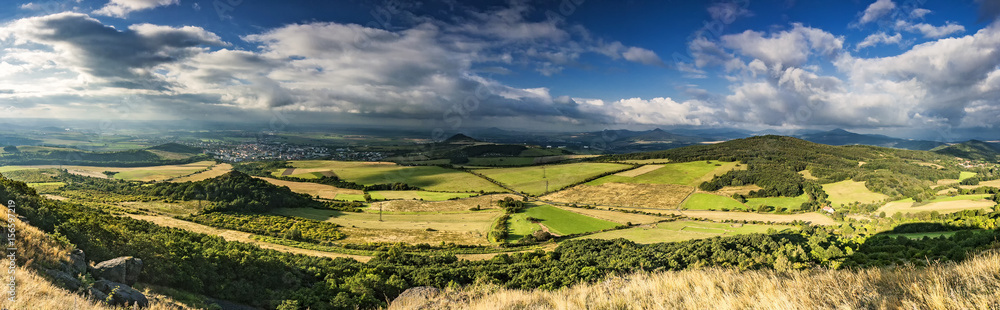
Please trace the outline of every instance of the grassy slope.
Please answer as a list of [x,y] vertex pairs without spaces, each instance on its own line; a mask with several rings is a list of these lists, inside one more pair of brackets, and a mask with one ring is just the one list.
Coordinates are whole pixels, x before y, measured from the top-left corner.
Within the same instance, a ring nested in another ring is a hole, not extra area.
[[858,182],[850,180],[846,180],[834,183],[824,184],[822,186],[825,192],[829,195],[829,199],[833,206],[837,206],[854,202],[869,203],[882,200],[888,198],[886,195],[872,192],[866,188],[864,182]]
[[619,224],[608,221],[598,219],[564,210],[551,206],[546,205],[528,208],[521,212],[511,215],[511,223],[519,221],[527,222],[526,217],[532,217],[542,219],[541,224],[549,228],[551,232],[560,235],[564,235],[590,232],[617,227]]
[[780,208],[784,207],[790,210],[798,210],[802,203],[808,202],[808,198],[806,194],[795,197],[777,197],[755,198],[748,198],[746,205],[752,208],[756,208],[757,206],[764,205]]
[[477,172],[507,185],[516,190],[532,194],[541,194],[545,192],[547,180],[549,191],[553,191],[596,175],[606,172],[622,169],[629,166],[620,164],[604,163],[575,163],[569,164],[539,166],[512,168],[488,169],[476,170]]
[[612,278],[596,283],[587,283],[556,291],[529,291],[504,289],[491,286],[474,286],[455,291],[448,291],[432,300],[412,300],[408,303],[395,303],[389,309],[421,308],[434,309],[518,309],[532,305],[531,309],[571,309],[585,306],[591,309],[993,309],[1000,308],[1000,291],[993,288],[1000,286],[1000,254],[992,252],[959,264],[935,264],[926,268],[903,267],[894,269],[775,271],[770,270],[746,271],[719,269],[688,270],[676,272],[642,273]]
[[[702,182],[702,177],[710,173],[723,174],[727,171],[735,168],[736,163],[730,161],[729,163],[713,161],[709,164],[704,161],[696,161],[698,162],[677,163],[667,164],[660,168],[635,177],[630,177],[614,175],[604,177],[587,183],[590,185],[598,185],[611,182],[622,183],[666,184],[673,184],[695,186]],[[721,164],[721,166],[714,166],[717,164]]]
[[[292,161],[291,166],[305,169],[307,175],[320,170],[331,170],[341,178],[348,181],[366,185],[392,183],[403,183],[429,190],[461,192],[472,191],[503,192],[502,188],[474,175],[461,171],[433,166],[406,167],[388,163],[348,162],[330,161]],[[296,169],[294,176],[298,177],[300,169]]]
[[640,227],[606,232],[580,237],[586,239],[607,239],[624,238],[639,243],[675,242],[688,240],[709,238],[719,236],[728,236],[752,233],[766,233],[770,227],[780,231],[791,227],[780,225],[735,224],[695,221],[675,221],[671,222],[658,223],[653,227]]

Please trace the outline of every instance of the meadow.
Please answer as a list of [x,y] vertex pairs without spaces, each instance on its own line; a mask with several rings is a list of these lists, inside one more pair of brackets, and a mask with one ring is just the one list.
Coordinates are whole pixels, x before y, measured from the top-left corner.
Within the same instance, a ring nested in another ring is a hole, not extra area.
[[458,193],[440,192],[416,191],[410,190],[412,191],[373,191],[369,192],[372,199],[379,200],[399,200],[397,199],[407,200],[443,201],[451,199],[462,198],[467,198],[476,195],[475,193]]
[[655,169],[647,171],[649,166],[640,167],[634,170],[640,170],[641,174],[632,175],[625,173],[607,176],[587,183],[589,185],[599,185],[607,183],[626,183],[649,184],[672,184],[692,186],[697,186],[701,183],[709,180],[716,175],[721,175],[733,169],[738,169],[743,167],[737,167],[737,162],[701,161],[696,162],[674,163],[659,165],[652,165]]
[[645,224],[659,222],[671,218],[670,215],[664,216],[648,215],[644,214],[616,211],[606,210],[594,208],[577,208],[557,206],[560,209],[594,218],[622,224]]
[[584,184],[543,196],[541,199],[568,204],[634,207],[639,207],[659,209],[676,209],[683,200],[696,190],[691,187],[672,184],[639,184],[617,183],[606,183],[596,186]]
[[627,229],[604,232],[580,237],[582,239],[610,239],[623,238],[638,243],[644,243],[675,242],[696,239],[702,239],[720,236],[728,236],[755,233],[766,233],[770,228],[779,231],[792,228],[792,226],[782,225],[742,224],[720,223],[700,221],[679,220],[679,221],[664,222]]
[[799,210],[802,203],[808,202],[808,198],[806,194],[795,197],[775,197],[753,198],[747,198],[747,202],[745,204],[753,210],[762,205],[774,207],[778,210],[784,208],[789,211]]
[[172,179],[168,181],[178,183],[187,182],[193,182],[200,181],[220,176],[232,171],[232,165],[225,163],[218,163],[211,167],[209,170],[200,172],[190,175]]
[[520,199],[519,196],[512,194],[494,194],[490,195],[483,195],[457,200],[435,201],[403,200],[397,200],[373,202],[369,210],[376,210],[381,209],[388,212],[464,212],[474,208],[483,209],[498,209],[496,202],[505,198]]
[[147,181],[154,182],[167,180],[195,173],[207,169],[216,163],[213,161],[201,161],[198,162],[180,165],[169,165],[145,167],[109,167],[87,166],[70,166],[48,165],[26,166],[8,166],[0,167],[0,173],[7,171],[21,170],[43,168],[60,168],[67,169],[69,173],[93,177],[108,178],[103,172],[108,171],[117,172],[112,178],[133,181]]
[[356,195],[360,197],[360,201],[364,201],[362,190],[345,189],[323,184],[307,182],[298,182],[281,180],[270,178],[254,177],[266,181],[277,186],[286,186],[294,192],[331,200],[336,199],[340,195]]
[[[486,244],[485,234],[490,228],[495,219],[500,216],[499,210],[488,210],[473,212],[452,213],[424,212],[412,214],[396,214],[388,212],[381,215],[376,212],[353,213],[327,210],[300,208],[273,209],[272,214],[287,216],[299,217],[334,223],[343,226],[348,239],[344,242],[353,242],[362,243],[366,242],[395,240],[416,243],[429,243],[452,242],[460,244]],[[434,234],[422,233],[415,236],[427,237],[434,235],[444,239],[411,238],[405,236],[413,236],[415,231],[436,232],[450,232],[454,234],[438,233]],[[371,239],[363,236],[378,237],[377,239]],[[356,231],[352,229],[361,229]]]
[[934,199],[918,203],[910,198],[895,201],[887,203],[876,211],[883,212],[890,216],[896,213],[915,213],[925,211],[936,211],[943,214],[948,213],[971,209],[989,209],[997,204],[987,198],[991,195],[957,195],[955,196],[940,196]]
[[323,175],[335,175],[344,180],[365,185],[403,183],[431,191],[454,192],[504,192],[504,189],[472,174],[456,170],[432,166],[420,166],[408,167],[386,162],[355,162],[311,160],[309,161],[294,161],[290,162],[294,169],[291,175],[284,175],[285,171],[281,170],[272,172],[277,176],[283,176],[310,178],[317,178]]
[[511,168],[483,169],[474,171],[506,185],[515,190],[533,195],[539,195],[550,191],[554,191],[604,173],[627,168],[628,165],[608,163],[574,163],[570,164],[564,164]]
[[684,201],[680,208],[688,210],[746,210],[747,206],[729,197],[711,194],[701,193],[694,193]]
[[535,224],[535,229],[528,231],[522,227],[531,227],[523,223],[534,224],[527,220],[528,217],[541,219],[540,224],[548,228],[551,233],[558,235],[566,235],[590,232],[613,228],[619,226],[619,224],[612,222],[594,218],[547,205],[528,207],[521,212],[511,215],[510,220],[511,232],[508,237],[508,240],[515,240],[542,228]]
[[873,192],[866,188],[864,182],[858,182],[850,180],[845,180],[839,182],[822,184],[823,189],[829,195],[828,199],[834,207],[845,205],[855,202],[868,203],[880,201],[889,198],[887,195]]

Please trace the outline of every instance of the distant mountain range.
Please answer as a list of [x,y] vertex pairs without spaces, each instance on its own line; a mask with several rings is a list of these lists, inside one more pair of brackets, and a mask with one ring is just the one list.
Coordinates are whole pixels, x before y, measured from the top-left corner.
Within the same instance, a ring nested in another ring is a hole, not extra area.
[[1000,144],[987,142],[976,140],[971,140],[961,143],[941,146],[932,150],[932,151],[937,153],[976,160],[996,161],[1000,161]]
[[830,145],[854,145],[854,144],[878,146],[914,150],[930,150],[945,145],[945,143],[933,141],[921,140],[913,140],[897,138],[881,135],[853,133],[842,129],[836,129],[829,131],[812,133],[797,135],[796,137],[812,142]]

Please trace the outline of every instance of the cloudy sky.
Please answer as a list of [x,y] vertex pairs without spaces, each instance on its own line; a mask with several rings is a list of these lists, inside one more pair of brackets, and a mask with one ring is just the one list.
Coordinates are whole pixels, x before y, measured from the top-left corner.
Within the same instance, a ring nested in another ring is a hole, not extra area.
[[1000,115],[1000,28],[994,19],[1000,8],[997,1],[892,0],[820,1],[770,0],[675,1],[609,1],[585,0],[514,1],[286,1],[240,0],[15,0],[0,2],[0,118],[25,118],[165,120],[178,119],[265,122],[276,118],[306,123],[353,123],[450,129],[490,126],[518,129],[579,129],[677,127],[726,127],[750,129],[844,128],[865,132],[902,132],[932,128],[992,127]]

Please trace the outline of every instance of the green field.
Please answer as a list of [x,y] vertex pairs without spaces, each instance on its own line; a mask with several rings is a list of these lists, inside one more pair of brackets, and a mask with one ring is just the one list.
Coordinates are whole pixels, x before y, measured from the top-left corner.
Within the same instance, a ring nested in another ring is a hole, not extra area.
[[[511,216],[510,223],[511,227],[518,227],[517,233],[529,233],[539,229],[537,225],[531,223],[525,218],[530,217],[542,219],[541,224],[547,226],[552,233],[559,235],[565,235],[583,233],[613,228],[619,226],[619,224],[560,209],[552,206],[544,205],[542,206],[530,207],[519,213],[516,213]],[[513,229],[508,239],[518,240],[522,235],[515,235],[515,230]],[[522,228],[534,225],[534,229],[527,231]]]
[[732,210],[745,210],[747,207],[743,204],[729,197],[711,194],[701,193],[693,193],[681,206],[681,208],[691,210],[721,210],[725,209]]
[[977,174],[974,172],[962,171],[961,173],[960,171],[959,181],[961,181],[975,176]]
[[470,193],[457,193],[439,192],[417,191],[373,191],[369,193],[372,199],[380,200],[401,199],[417,199],[427,201],[442,201],[454,198],[468,198],[476,194]]
[[772,228],[778,231],[794,227],[783,225],[738,224],[692,221],[659,222],[651,227],[646,226],[600,233],[581,237],[583,239],[609,239],[624,238],[639,243],[675,242],[696,239],[702,239],[720,236],[728,236],[755,233],[765,233]]
[[835,183],[822,184],[824,191],[830,196],[828,198],[833,206],[837,206],[849,204],[853,202],[869,203],[879,201],[889,197],[883,194],[873,192],[867,189],[864,182],[858,182],[850,180],[846,180]]
[[364,196],[363,194],[336,194],[336,195],[334,199],[336,200],[349,201],[356,201],[363,202],[365,201]]
[[[472,174],[456,170],[432,166],[420,166],[412,167],[402,166],[391,163],[326,161],[314,160],[316,161],[294,161],[290,162],[295,169],[292,176],[317,177],[321,176],[323,172],[332,172],[342,179],[364,185],[402,183],[433,191],[458,192],[476,192],[480,191],[493,192],[505,192],[502,188]],[[279,177],[283,170],[273,172]]]
[[[713,175],[720,175],[735,168],[737,163],[733,162],[724,162],[712,161],[709,164],[704,161],[696,162],[672,163],[663,165],[663,167],[634,177],[623,176],[619,175],[611,175],[586,183],[590,185],[598,185],[611,182],[620,183],[663,184],[676,184],[681,185],[696,186],[705,181],[710,180]],[[715,165],[720,163],[720,167]]]
[[805,193],[796,197],[776,197],[754,198],[748,198],[746,205],[755,210],[758,206],[763,205],[772,206],[778,209],[785,208],[789,211],[798,210],[802,203],[808,202],[808,197]]
[[481,169],[475,171],[504,184],[516,190],[530,194],[537,195],[545,193],[547,184],[548,191],[554,191],[573,184],[607,172],[623,169],[630,166],[621,164],[605,163],[573,163],[567,164],[537,166],[513,168]]
[[299,217],[335,223],[347,227],[353,227],[371,229],[424,229],[431,228],[436,230],[449,231],[480,232],[484,233],[489,230],[490,226],[499,214],[498,209],[473,212],[453,213],[422,212],[415,214],[383,214],[380,222],[380,216],[377,212],[373,213],[357,213],[307,208],[285,208],[273,210],[272,214],[287,216]]

